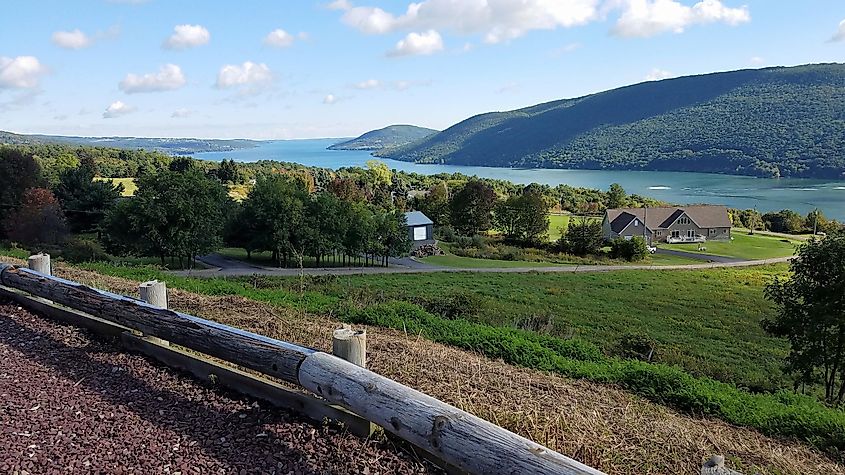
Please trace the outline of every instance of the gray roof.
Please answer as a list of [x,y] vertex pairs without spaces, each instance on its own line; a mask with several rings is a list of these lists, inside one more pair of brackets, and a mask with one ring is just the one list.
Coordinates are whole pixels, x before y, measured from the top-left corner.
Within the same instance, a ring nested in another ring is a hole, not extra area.
[[412,211],[410,212],[406,212],[405,214],[407,221],[407,226],[422,226],[435,224],[425,215],[419,211]]
[[695,206],[651,208],[632,208],[608,209],[606,213],[607,218],[610,222],[612,231],[619,234],[635,217],[645,224],[651,230],[667,228],[679,218],[684,212],[699,228],[731,227],[731,221],[725,206],[705,205]]

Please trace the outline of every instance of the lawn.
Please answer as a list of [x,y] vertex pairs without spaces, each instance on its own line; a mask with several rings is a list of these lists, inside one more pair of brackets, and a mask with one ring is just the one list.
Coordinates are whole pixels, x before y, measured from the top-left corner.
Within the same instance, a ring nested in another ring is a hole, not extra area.
[[[549,214],[549,222],[550,220],[548,235],[550,241],[557,241],[561,236],[561,230],[567,227],[570,221],[579,217],[577,216],[566,214]],[[599,220],[602,218],[594,217],[588,217],[592,220]]]
[[449,255],[426,257],[419,260],[425,263],[444,267],[463,268],[507,268],[530,267],[554,267],[563,265],[549,262],[521,261],[513,261],[463,257],[449,254]]
[[137,190],[137,187],[134,178],[118,178],[98,177],[94,179],[97,181],[109,181],[115,184],[122,184],[124,188],[122,196],[127,197],[133,196]]
[[794,254],[795,247],[800,241],[787,240],[777,237],[758,235],[751,235],[734,231],[731,241],[708,241],[704,243],[705,251],[698,251],[698,244],[659,244],[660,248],[696,253],[702,253],[728,257],[733,257],[745,259],[763,259],[790,256]]

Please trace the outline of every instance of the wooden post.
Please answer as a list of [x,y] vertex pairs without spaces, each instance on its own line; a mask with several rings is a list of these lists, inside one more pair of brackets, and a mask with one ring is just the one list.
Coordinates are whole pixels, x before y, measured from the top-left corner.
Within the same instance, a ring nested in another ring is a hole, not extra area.
[[366,368],[366,330],[361,330],[355,331],[347,327],[333,331],[333,355],[343,359],[363,368]]
[[[139,292],[141,300],[149,304],[163,309],[167,309],[167,295],[166,284],[157,280],[144,282],[139,285]],[[169,346],[169,341],[158,338],[150,336],[146,337],[152,342],[165,346]]]
[[29,256],[27,262],[28,260],[28,268],[37,272],[47,275],[52,275],[51,269],[50,254],[39,253],[39,254]]

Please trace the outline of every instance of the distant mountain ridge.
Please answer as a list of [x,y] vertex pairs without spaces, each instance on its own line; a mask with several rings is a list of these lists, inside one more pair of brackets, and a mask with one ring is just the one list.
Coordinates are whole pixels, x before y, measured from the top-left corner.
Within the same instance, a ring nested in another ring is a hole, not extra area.
[[845,175],[845,64],[819,64],[724,72],[641,83],[578,98],[560,100],[511,111],[482,114],[467,119],[443,131],[410,144],[375,152],[377,156],[413,162],[484,166],[639,170],[691,171],[774,177],[805,177],[842,179]]
[[205,152],[222,152],[255,147],[258,143],[252,140],[244,139],[207,139],[185,138],[148,138],[126,137],[91,137],[17,134],[12,132],[0,131],[0,144],[56,143],[76,145],[97,146],[130,149],[144,149],[173,154],[189,154]]
[[392,125],[387,127],[367,132],[356,138],[342,142],[334,144],[328,147],[329,150],[357,150],[376,151],[394,148],[408,144],[425,138],[438,132],[437,130],[410,125]]

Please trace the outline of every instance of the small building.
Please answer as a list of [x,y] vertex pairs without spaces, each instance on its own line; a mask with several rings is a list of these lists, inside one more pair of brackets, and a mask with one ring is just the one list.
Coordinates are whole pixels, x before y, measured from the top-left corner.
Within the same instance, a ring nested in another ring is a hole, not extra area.
[[435,244],[433,226],[433,221],[420,211],[405,212],[409,236],[409,238],[412,242],[414,250],[423,244]]
[[726,206],[699,205],[698,206],[672,207],[607,209],[603,221],[603,232],[606,239],[610,240],[620,237],[629,239],[635,236],[643,236],[650,245],[654,242],[681,243],[700,243],[709,240],[730,240],[732,224]]

